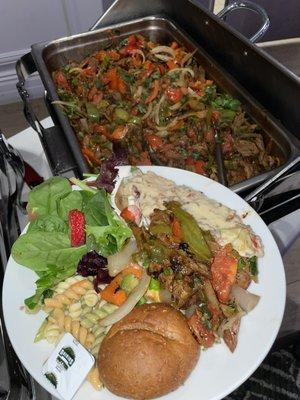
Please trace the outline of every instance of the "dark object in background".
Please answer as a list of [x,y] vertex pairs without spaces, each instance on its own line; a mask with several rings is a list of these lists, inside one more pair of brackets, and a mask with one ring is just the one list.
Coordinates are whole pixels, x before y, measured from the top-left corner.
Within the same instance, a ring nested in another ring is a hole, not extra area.
[[[236,390],[228,396],[223,399],[226,400],[259,400],[257,399],[289,400],[300,399],[300,388],[299,384],[300,364],[300,360],[296,354],[296,344],[290,344],[276,350],[271,351],[261,365],[247,381]],[[299,334],[298,336],[298,342],[300,339]]]
[[0,131],[0,371],[1,383],[6,387],[0,387],[0,399],[11,400],[33,400],[37,399],[42,400],[50,400],[51,396],[37,384],[35,384],[32,378],[22,365],[14,351],[7,334],[4,322],[2,306],[2,286],[7,260],[9,256],[11,247],[13,243],[17,238],[20,233],[17,212],[17,205],[22,206],[20,199],[23,185],[24,171],[23,161],[18,152],[8,145],[2,133]]
[[[261,5],[266,11],[270,19],[270,26],[266,34],[258,41],[263,42],[291,38],[300,36],[300,0],[255,0],[255,3]],[[255,33],[261,22],[260,16],[250,11],[240,11],[238,10],[226,17],[226,22],[243,34],[248,37]],[[227,0],[226,5],[233,3],[235,0]]]

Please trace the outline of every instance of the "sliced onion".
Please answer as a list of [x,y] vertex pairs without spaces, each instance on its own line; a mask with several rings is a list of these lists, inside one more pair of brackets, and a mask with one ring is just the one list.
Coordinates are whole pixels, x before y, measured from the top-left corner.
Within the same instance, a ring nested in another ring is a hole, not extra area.
[[191,112],[187,113],[182,115],[178,117],[177,116],[178,120],[184,119],[192,116],[194,116],[199,117],[197,118],[202,119],[206,117],[207,110],[201,110],[203,111]]
[[125,268],[127,267],[131,259],[132,254],[136,252],[137,250],[137,245],[135,239],[130,239],[129,241],[120,251],[113,255],[107,257],[108,265],[108,269],[109,275],[113,277],[115,276]]
[[169,125],[163,127],[157,126],[156,127],[157,130],[160,131],[166,131],[175,125],[176,125],[176,124],[178,121],[179,117],[175,117],[172,122],[168,124]]
[[163,61],[167,62],[168,61],[172,59],[173,57],[167,55],[159,54],[154,54],[155,57],[160,60]]
[[144,54],[142,50],[140,49],[134,49],[133,51],[132,49],[132,54],[137,54],[141,55],[143,61],[142,62],[144,63],[146,59]]
[[137,90],[136,91],[133,96],[135,100],[136,99],[139,99],[141,97],[143,88],[142,86],[138,86]]
[[175,55],[175,50],[168,46],[155,46],[151,51],[152,54],[165,53],[167,53],[170,54],[174,59]]
[[143,273],[138,285],[133,290],[125,302],[115,311],[111,314],[99,321],[99,326],[108,326],[114,324],[119,321],[132,311],[132,310],[145,293],[148,288],[150,281],[150,277],[147,273],[145,269],[143,269]]
[[231,293],[235,300],[238,305],[247,313],[254,309],[258,303],[260,298],[258,295],[251,293],[237,285],[233,285]]
[[201,96],[200,96],[191,88],[189,86],[187,90],[190,95],[197,98],[201,99]]
[[197,51],[196,48],[193,52],[189,53],[188,53],[182,58],[181,62],[181,66],[183,67],[187,61],[191,59],[196,52]]
[[148,108],[146,112],[141,119],[143,120],[149,117],[152,112],[153,108],[153,103],[151,103],[153,102],[149,103]]
[[155,107],[154,115],[154,119],[157,125],[159,125],[159,114],[161,105],[164,101],[165,99],[165,95],[162,95],[162,96],[159,101]]
[[179,102],[178,102],[173,105],[168,108],[173,111],[178,110],[181,106],[182,104],[180,100]]
[[170,133],[166,130],[161,130],[163,131],[158,131],[157,130],[156,135],[163,138],[169,136]]
[[194,76],[194,71],[190,68],[175,68],[171,70],[166,74],[169,74],[177,72],[181,72],[182,74],[189,73],[193,78]]
[[218,332],[219,336],[223,336],[223,332],[226,330],[230,330],[236,321],[240,320],[244,315],[244,312],[240,311],[239,311],[231,317],[227,319],[224,323],[221,324],[218,330]]

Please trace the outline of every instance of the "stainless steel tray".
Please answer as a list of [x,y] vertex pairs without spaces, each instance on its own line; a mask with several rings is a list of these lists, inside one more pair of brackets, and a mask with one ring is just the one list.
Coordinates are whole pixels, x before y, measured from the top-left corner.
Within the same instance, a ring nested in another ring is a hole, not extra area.
[[[52,72],[71,61],[79,61],[103,46],[110,40],[109,31],[117,32],[118,41],[132,33],[143,33],[152,40],[161,43],[167,43],[175,39],[191,51],[197,49],[195,57],[217,84],[225,91],[238,98],[243,105],[245,110],[263,130],[265,135],[271,137],[277,145],[274,150],[282,155],[284,160],[283,166],[292,161],[297,153],[294,138],[257,103],[254,98],[241,87],[224,69],[217,65],[211,57],[193,40],[174,23],[164,18],[153,16],[119,24],[78,35],[53,41],[49,43],[36,44],[32,46],[32,54],[48,94],[50,101],[58,99],[55,86],[51,77]],[[68,120],[59,107],[56,107],[56,113],[65,134],[71,150],[78,161],[81,172],[86,172],[88,168],[80,151],[76,137]],[[232,187],[234,191],[239,192],[258,185],[276,171],[273,170],[242,182]]]

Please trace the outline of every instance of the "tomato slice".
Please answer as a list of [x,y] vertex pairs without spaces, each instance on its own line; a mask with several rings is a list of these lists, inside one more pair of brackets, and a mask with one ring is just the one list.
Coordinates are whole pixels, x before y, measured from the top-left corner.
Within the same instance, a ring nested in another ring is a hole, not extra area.
[[135,35],[130,35],[128,38],[128,45],[133,47],[134,46],[136,45],[136,39]]
[[215,255],[213,262],[211,266],[212,280],[212,284],[218,298],[221,303],[227,303],[230,295],[231,289],[235,281],[237,270],[237,259],[231,255],[231,246],[227,245],[219,250]]
[[55,73],[55,78],[54,78],[56,83],[58,87],[68,90],[70,89],[70,87],[66,77],[63,72],[59,71]]
[[188,324],[191,330],[194,334],[198,340],[199,344],[207,348],[213,346],[213,345],[215,341],[215,337],[213,332],[207,328],[206,328],[201,319],[201,314],[200,310],[196,309],[194,313],[188,320]]
[[134,222],[137,224],[139,224],[141,219],[141,211],[138,206],[132,205],[123,209],[120,215],[125,221],[130,222]]
[[181,88],[169,88],[166,90],[166,94],[168,98],[171,102],[176,103],[180,101],[183,95]]

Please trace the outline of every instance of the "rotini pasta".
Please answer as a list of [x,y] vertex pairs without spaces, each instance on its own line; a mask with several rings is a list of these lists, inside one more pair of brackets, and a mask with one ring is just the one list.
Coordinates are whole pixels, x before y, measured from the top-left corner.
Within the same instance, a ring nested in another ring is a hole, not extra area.
[[88,290],[92,288],[92,284],[89,280],[85,279],[84,280],[78,281],[74,283],[66,290],[62,293],[55,295],[54,297],[45,299],[44,304],[47,309],[56,308],[62,308],[67,305],[69,305],[74,302],[80,299]]
[[99,390],[102,388],[102,382],[100,381],[99,374],[97,366],[94,366],[91,370],[87,376],[87,381],[91,383],[94,388],[94,389]]
[[71,277],[70,277],[59,283],[58,284],[54,290],[55,294],[60,294],[64,292],[72,285],[77,282],[86,279],[80,275],[76,275]]
[[61,335],[61,333],[60,329],[58,325],[55,321],[53,322],[48,320],[47,324],[44,331],[44,337],[49,343],[53,344],[57,343]]
[[[49,343],[56,344],[62,335],[66,332],[70,333],[97,359],[100,347],[110,327],[103,327],[99,325],[99,321],[116,310],[118,307],[105,301],[97,294],[93,288],[92,277],[85,278],[77,275],[59,283],[54,290],[54,296],[51,298],[46,298],[42,309],[49,314],[46,320],[46,325],[42,334],[42,338],[46,339]],[[96,390],[100,390],[102,386],[99,376],[97,365],[95,365],[86,378]]]
[[87,328],[83,327],[79,321],[73,320],[69,315],[65,315],[64,311],[57,307],[53,312],[53,317],[60,329],[63,331],[71,333],[80,343],[88,349],[91,348],[95,340],[95,336],[89,332]]
[[94,307],[99,301],[100,299],[98,295],[95,291],[96,290],[91,289],[87,291],[83,297],[83,299],[86,305],[90,307]]
[[79,318],[82,313],[82,306],[80,301],[77,302],[72,304],[69,307],[68,313],[70,317],[74,320],[78,320]]

